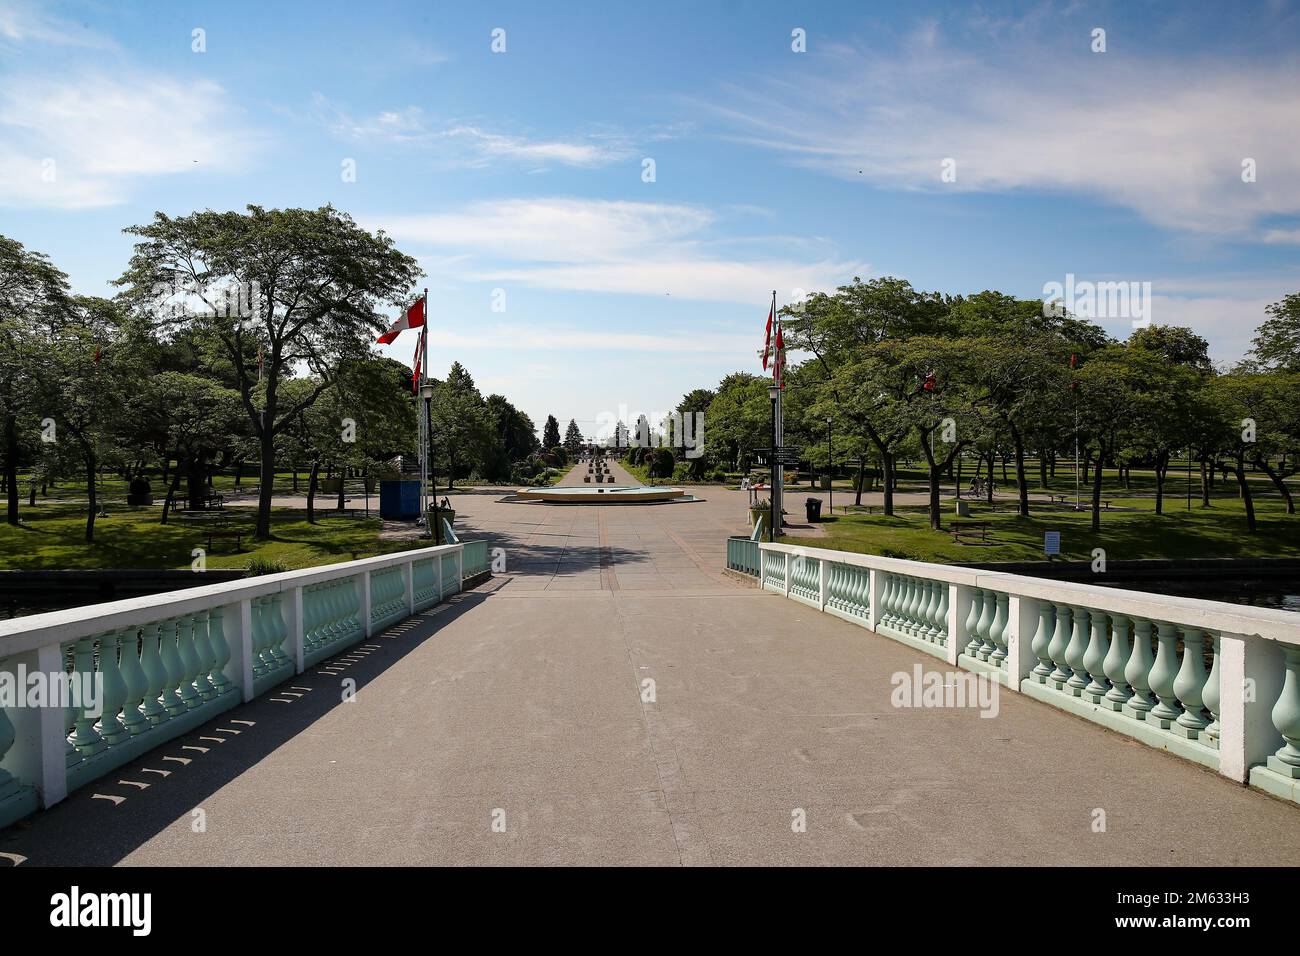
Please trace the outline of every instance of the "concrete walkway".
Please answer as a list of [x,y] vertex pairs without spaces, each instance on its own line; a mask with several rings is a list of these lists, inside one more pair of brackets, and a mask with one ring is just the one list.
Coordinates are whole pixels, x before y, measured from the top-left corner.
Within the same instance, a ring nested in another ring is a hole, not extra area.
[[[628,506],[553,506],[466,495],[455,502],[466,527],[490,533],[507,552],[507,574],[353,648],[338,676],[318,668],[75,794],[55,808],[0,835],[0,851],[39,864],[875,864],[1300,865],[1300,810],[1038,703],[1003,692],[995,719],[973,711],[891,707],[891,675],[940,664],[891,641],[721,574],[726,533],[744,529],[743,502]],[[341,702],[343,676],[357,681],[356,702]],[[797,813],[806,815],[807,832],[791,831]],[[1105,813],[1105,832],[1093,832],[1098,809]]]

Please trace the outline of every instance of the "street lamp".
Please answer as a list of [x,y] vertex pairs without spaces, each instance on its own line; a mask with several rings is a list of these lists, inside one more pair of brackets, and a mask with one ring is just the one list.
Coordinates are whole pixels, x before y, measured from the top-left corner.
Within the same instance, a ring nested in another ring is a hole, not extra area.
[[833,420],[831,416],[827,416],[825,420],[827,425],[827,437],[828,459],[827,469],[828,475],[828,491],[829,495],[828,508],[828,514],[833,514],[833,465],[832,442],[832,426]]
[[[424,463],[421,500],[422,517],[426,524],[427,536],[433,536],[436,545],[438,541],[440,530],[437,525],[437,510],[436,489],[432,487],[432,459],[429,453],[431,440],[431,400],[434,393],[434,384],[426,382],[420,386],[419,392],[424,404],[421,458]],[[429,509],[425,494],[426,481],[433,501],[433,514],[432,525],[430,525]]]

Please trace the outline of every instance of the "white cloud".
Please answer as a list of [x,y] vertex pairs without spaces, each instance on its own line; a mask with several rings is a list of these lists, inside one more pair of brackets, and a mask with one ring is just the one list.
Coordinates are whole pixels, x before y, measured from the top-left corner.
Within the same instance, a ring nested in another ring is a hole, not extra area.
[[260,138],[243,127],[220,86],[209,82],[181,82],[161,75],[121,71],[116,75],[88,72],[54,79],[29,75],[6,79],[0,99],[0,205],[74,208],[107,205],[125,201],[137,179],[191,172],[229,171],[241,168],[260,145]]
[[594,167],[625,159],[631,155],[630,145],[622,135],[607,132],[569,139],[549,139],[497,133],[469,123],[436,123],[418,107],[382,111],[375,115],[357,119],[319,93],[313,97],[312,115],[336,136],[361,142],[379,142],[418,146],[436,151],[436,158],[445,162],[468,166],[483,166],[499,161],[545,166],[557,164],[578,167]]
[[[824,59],[834,65],[820,72],[790,73],[728,90],[721,103],[707,104],[739,138],[787,153],[792,163],[894,189],[983,192],[1023,189],[1081,193],[1132,209],[1151,222],[1173,229],[1236,238],[1259,238],[1259,221],[1266,215],[1300,214],[1300,156],[1294,133],[1300,122],[1300,65],[1295,62],[1241,63],[1185,56],[1174,62],[1156,62],[1113,54],[1066,54],[1022,30],[988,49],[946,44],[928,24],[924,36],[903,43],[894,55],[881,43],[855,51],[836,46]],[[956,183],[940,181],[941,162],[956,159]],[[1242,182],[1242,162],[1256,161],[1257,182]],[[1269,241],[1293,241],[1274,230]]]
[[[473,281],[521,283],[539,288],[679,297],[700,300],[752,303],[770,289],[814,289],[832,287],[866,272],[861,263],[839,262],[825,255],[798,260],[788,253],[807,244],[771,236],[763,244],[754,237],[730,245],[710,240],[708,230],[718,219],[710,210],[683,204],[550,198],[478,202],[454,212],[374,218],[366,224],[383,228],[398,240],[425,247],[447,247],[474,252],[485,264],[458,262],[458,274]],[[764,253],[764,244],[775,250]]]

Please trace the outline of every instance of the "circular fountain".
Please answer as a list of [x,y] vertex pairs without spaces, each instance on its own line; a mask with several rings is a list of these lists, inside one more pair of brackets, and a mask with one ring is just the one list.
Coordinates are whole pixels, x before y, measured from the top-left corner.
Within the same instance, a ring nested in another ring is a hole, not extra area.
[[626,504],[697,500],[679,488],[655,486],[598,486],[588,487],[584,485],[538,488],[520,488],[508,500],[577,504]]

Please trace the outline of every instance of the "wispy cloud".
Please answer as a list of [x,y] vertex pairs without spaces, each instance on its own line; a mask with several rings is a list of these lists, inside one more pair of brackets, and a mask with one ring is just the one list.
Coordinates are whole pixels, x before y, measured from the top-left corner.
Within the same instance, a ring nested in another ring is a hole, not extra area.
[[[1300,64],[1294,61],[1259,63],[1186,56],[1160,63],[1116,53],[1062,54],[1028,24],[999,36],[992,49],[947,42],[931,22],[891,54],[879,43],[857,50],[834,46],[811,71],[801,57],[796,69],[724,91],[717,100],[703,105],[719,119],[728,135],[785,153],[794,164],[892,189],[979,192],[1014,190],[1069,191],[1133,209],[1148,221],[1175,230],[1234,238],[1292,242],[1294,233],[1259,228],[1264,216],[1300,214],[1300,156],[1294,132],[1300,124]],[[943,160],[955,160],[956,181],[941,181]],[[1242,163],[1255,160],[1256,182],[1242,182]]]
[[[451,248],[471,251],[475,258],[457,265],[460,277],[483,282],[516,282],[539,288],[662,296],[711,301],[752,302],[766,289],[792,290],[830,288],[865,270],[862,264],[839,261],[821,243],[793,243],[781,237],[769,237],[766,246],[752,236],[737,244],[715,239],[709,230],[718,223],[718,215],[707,209],[685,204],[555,198],[482,201],[448,213],[375,217],[369,223],[418,248]],[[797,258],[790,256],[791,248],[807,255]]]
[[221,87],[208,81],[187,82],[156,74],[120,69],[116,74],[83,71],[64,76],[32,75],[6,78],[0,97],[0,205],[75,208],[108,205],[124,201],[139,180],[194,171],[229,171],[242,168],[259,146],[259,136],[244,128]]
[[0,45],[12,47],[31,45],[67,46],[98,49],[116,49],[116,44],[112,39],[75,22],[60,18],[32,4],[15,0],[0,0]]
[[486,129],[479,124],[460,122],[439,122],[415,106],[383,111],[369,116],[356,117],[319,93],[314,96],[311,111],[314,118],[340,138],[361,142],[417,146],[436,151],[435,159],[448,163],[466,166],[484,166],[503,161],[537,166],[562,165],[577,167],[594,167],[626,159],[632,154],[630,141],[620,133],[605,131],[563,139],[500,133]]

